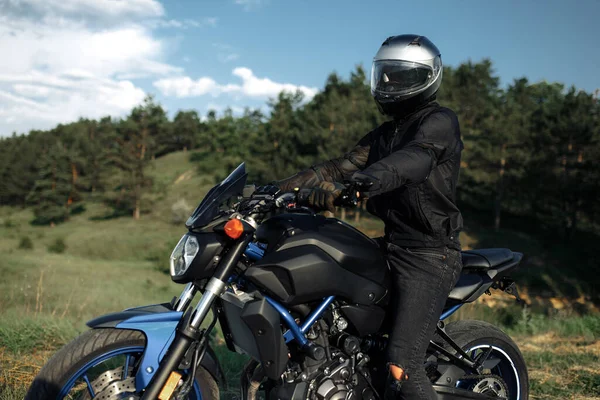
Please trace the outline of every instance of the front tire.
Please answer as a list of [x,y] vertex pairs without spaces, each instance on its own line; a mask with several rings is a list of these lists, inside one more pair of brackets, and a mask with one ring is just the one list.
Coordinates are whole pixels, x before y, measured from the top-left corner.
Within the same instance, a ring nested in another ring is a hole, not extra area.
[[[24,400],[48,400],[61,399],[82,379],[81,386],[90,386],[90,380],[87,375],[87,371],[93,368],[101,368],[106,363],[110,362],[110,355],[130,357],[132,354],[134,359],[143,353],[146,345],[145,335],[140,331],[121,329],[94,329],[84,333],[58,351],[44,366],[34,380]],[[203,367],[199,366],[196,376],[196,382],[201,393],[202,400],[219,400],[219,391],[216,381]],[[134,364],[126,368],[129,376],[135,376],[133,371]],[[85,398],[91,398],[91,394],[84,394]],[[125,365],[130,365],[128,360]]]
[[529,384],[527,368],[521,352],[512,339],[496,326],[482,321],[468,320],[463,320],[450,323],[446,327],[446,333],[463,349],[471,356],[475,355],[477,351],[483,351],[492,346],[495,356],[502,359],[497,370],[491,372],[497,374],[503,372],[506,376],[503,377],[510,388],[509,395],[510,400],[528,400],[529,390]]

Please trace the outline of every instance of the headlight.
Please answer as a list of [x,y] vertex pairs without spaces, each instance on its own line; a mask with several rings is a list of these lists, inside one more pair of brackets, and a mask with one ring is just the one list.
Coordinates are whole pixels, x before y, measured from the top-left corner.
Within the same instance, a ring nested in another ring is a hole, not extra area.
[[173,251],[170,258],[170,270],[171,276],[179,276],[185,273],[193,261],[199,250],[199,244],[197,238],[194,236],[186,233],[180,240]]

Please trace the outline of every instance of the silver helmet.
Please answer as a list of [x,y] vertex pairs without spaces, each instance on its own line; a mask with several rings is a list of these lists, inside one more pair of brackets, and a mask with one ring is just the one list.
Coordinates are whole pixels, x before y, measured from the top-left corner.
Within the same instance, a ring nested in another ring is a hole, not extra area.
[[384,41],[374,58],[371,73],[371,92],[381,112],[387,115],[397,116],[409,113],[434,97],[441,84],[443,68],[440,51],[427,37],[411,34],[390,37]]

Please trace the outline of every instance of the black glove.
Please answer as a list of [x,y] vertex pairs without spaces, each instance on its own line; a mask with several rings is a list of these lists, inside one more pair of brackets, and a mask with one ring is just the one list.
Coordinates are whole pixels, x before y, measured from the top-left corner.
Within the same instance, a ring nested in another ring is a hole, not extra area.
[[381,183],[378,178],[368,174],[363,173],[362,171],[358,171],[352,175],[351,180],[357,184],[357,188],[360,192],[364,192],[368,194],[370,192],[376,193],[381,187]]
[[304,200],[308,205],[318,210],[327,210],[333,212],[335,211],[335,201],[341,196],[342,192],[345,188],[343,184],[336,182],[321,182],[319,186],[306,190],[301,191],[300,197],[300,201]]
[[276,185],[280,188],[282,192],[293,192],[297,188],[309,188],[318,185],[320,181],[316,173],[313,169],[309,168],[283,180],[274,182],[271,184]]

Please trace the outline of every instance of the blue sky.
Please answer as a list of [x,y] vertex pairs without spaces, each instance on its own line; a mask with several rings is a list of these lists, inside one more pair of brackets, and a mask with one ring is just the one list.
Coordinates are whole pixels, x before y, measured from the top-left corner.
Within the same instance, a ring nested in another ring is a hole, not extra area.
[[455,66],[464,61],[491,58],[503,85],[522,75],[534,82],[541,80],[557,81],[589,91],[600,88],[600,46],[595,42],[600,36],[600,0],[557,1],[370,1],[210,0],[197,1],[119,0],[0,0],[0,53],[12,55],[0,64],[0,136],[33,128],[46,128],[84,116],[96,118],[103,115],[123,116],[148,93],[152,93],[172,113],[179,109],[195,109],[204,115],[210,107],[221,111],[229,105],[238,113],[244,106],[261,107],[280,90],[301,89],[310,98],[323,84],[328,74],[334,70],[346,77],[358,63],[369,69],[372,57],[385,37],[402,33],[416,33],[427,36],[440,48],[444,63]]

